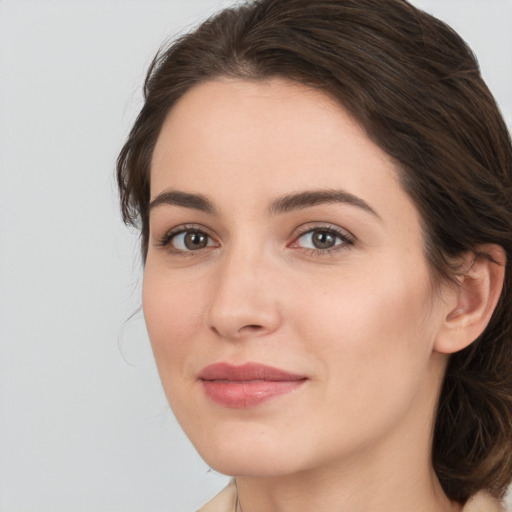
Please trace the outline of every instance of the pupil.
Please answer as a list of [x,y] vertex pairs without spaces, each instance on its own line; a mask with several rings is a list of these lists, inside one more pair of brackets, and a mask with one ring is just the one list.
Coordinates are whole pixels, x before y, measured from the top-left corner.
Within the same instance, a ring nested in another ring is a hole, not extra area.
[[335,239],[333,235],[327,232],[323,231],[324,232],[318,232],[314,233],[313,238],[313,242],[316,248],[321,249],[330,248],[334,245]]
[[206,247],[207,243],[207,238],[204,234],[196,232],[191,232],[186,235],[184,240],[186,248],[191,250],[198,249]]

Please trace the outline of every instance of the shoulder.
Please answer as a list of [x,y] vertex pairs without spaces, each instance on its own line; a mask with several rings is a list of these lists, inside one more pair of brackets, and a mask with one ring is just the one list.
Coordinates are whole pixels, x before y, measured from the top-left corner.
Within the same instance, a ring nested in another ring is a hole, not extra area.
[[463,508],[462,512],[505,512],[505,509],[502,503],[494,498],[489,494],[485,492],[479,492],[469,500]]
[[211,500],[201,508],[198,512],[236,512],[236,489],[235,484],[233,479],[226,488],[225,488]]

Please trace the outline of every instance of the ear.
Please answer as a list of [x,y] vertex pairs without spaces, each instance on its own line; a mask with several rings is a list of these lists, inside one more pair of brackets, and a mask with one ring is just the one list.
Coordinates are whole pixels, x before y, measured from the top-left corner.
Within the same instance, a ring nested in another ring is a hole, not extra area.
[[443,324],[437,334],[434,347],[437,352],[448,354],[454,353],[467,347],[484,331],[489,322],[494,311],[502,291],[505,273],[506,257],[505,251],[501,246],[494,244],[486,244],[478,247],[474,253],[470,253],[464,257],[463,265],[464,271],[457,279],[459,284],[453,287],[448,294],[449,298],[445,303],[445,308]]

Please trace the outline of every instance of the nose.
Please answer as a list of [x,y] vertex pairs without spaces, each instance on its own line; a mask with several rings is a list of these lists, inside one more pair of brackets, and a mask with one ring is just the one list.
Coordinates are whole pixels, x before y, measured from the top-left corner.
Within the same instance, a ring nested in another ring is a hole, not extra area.
[[277,284],[270,266],[264,262],[264,257],[260,254],[237,253],[233,252],[217,268],[212,294],[206,314],[206,321],[207,327],[220,337],[231,340],[238,340],[246,338],[265,336],[277,330],[281,322],[281,317],[279,309]]

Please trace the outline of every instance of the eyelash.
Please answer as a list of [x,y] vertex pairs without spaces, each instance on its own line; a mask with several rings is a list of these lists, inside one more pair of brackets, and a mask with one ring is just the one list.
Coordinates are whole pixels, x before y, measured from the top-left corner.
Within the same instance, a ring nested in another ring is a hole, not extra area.
[[[305,227],[295,236],[293,240],[287,247],[292,247],[303,237],[311,233],[320,232],[326,233],[333,236],[337,239],[341,240],[341,242],[330,248],[323,249],[303,248],[301,249],[309,255],[323,255],[332,254],[347,249],[347,246],[352,246],[355,241],[354,237],[346,231],[336,228],[330,225],[316,225],[312,227]],[[158,247],[167,248],[173,254],[186,257],[192,257],[203,250],[199,249],[195,250],[183,250],[170,247],[171,242],[179,235],[186,233],[193,233],[205,235],[211,240],[214,240],[205,229],[201,229],[196,225],[182,225],[167,232],[158,242]]]
[[166,248],[172,253],[180,256],[189,257],[194,256],[194,252],[200,252],[200,249],[196,250],[197,251],[191,250],[185,251],[180,249],[172,248],[171,243],[175,238],[181,234],[188,233],[193,233],[206,235],[210,240],[214,239],[208,234],[207,230],[201,228],[196,225],[182,225],[165,233],[163,237],[158,241],[158,247]]
[[326,233],[342,241],[341,242],[329,248],[324,249],[302,248],[306,253],[313,256],[332,255],[340,251],[346,250],[348,246],[354,245],[355,240],[353,236],[344,230],[328,225],[316,225],[314,226],[309,226],[305,227],[295,236],[293,242],[287,246],[293,246],[301,238],[308,234],[317,232]]

